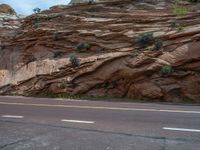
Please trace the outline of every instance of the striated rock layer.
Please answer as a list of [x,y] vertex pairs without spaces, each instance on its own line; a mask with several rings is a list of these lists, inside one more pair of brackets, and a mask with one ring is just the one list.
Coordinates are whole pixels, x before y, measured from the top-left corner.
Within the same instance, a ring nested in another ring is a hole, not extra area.
[[[145,99],[156,99],[166,101],[181,101],[184,99],[191,99],[200,102],[200,18],[199,3],[194,4],[185,1],[180,3],[191,10],[186,14],[180,17],[172,13],[173,3],[168,0],[143,0],[142,2],[138,0],[124,0],[113,2],[87,3],[68,6],[59,5],[52,8],[41,13],[30,16],[21,21],[22,25],[14,21],[17,25],[8,30],[4,26],[0,28],[1,35],[14,35],[11,37],[1,38],[1,43],[5,43],[0,51],[0,94],[7,95],[18,95],[33,96],[45,94],[54,94],[65,93],[71,95],[82,95],[100,97],[108,96],[111,97],[123,97]],[[152,32],[154,41],[163,40],[163,44],[157,51],[150,51],[154,46],[154,42],[149,43],[147,47],[142,47],[136,42],[140,33]],[[80,61],[79,65],[73,66],[69,59],[69,55],[75,51],[77,57]]]

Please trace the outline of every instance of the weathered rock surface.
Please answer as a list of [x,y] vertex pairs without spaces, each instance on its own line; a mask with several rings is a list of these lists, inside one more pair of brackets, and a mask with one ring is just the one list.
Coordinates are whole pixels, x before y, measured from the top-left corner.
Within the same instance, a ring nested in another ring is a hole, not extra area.
[[16,15],[16,13],[14,9],[8,5],[6,4],[0,4],[0,13],[3,13],[12,15]]
[[[13,20],[11,30],[6,30],[5,26],[0,28],[1,35],[6,34],[7,38],[1,38],[1,42],[7,43],[0,51],[0,94],[30,95],[53,94],[65,93],[75,95],[122,97],[149,99],[155,99],[167,101],[181,101],[184,99],[192,99],[200,103],[200,19],[199,4],[187,4],[191,11],[187,15],[178,17],[172,14],[172,3],[167,0],[142,1],[122,0],[124,1],[111,2],[88,4],[88,3],[69,6],[57,6],[38,14],[26,17],[22,22],[21,26],[18,21]],[[139,48],[135,41],[140,33],[153,32],[155,39],[161,39],[164,47],[157,51],[150,51],[151,44],[146,48]],[[75,67],[70,63],[69,54],[75,52],[80,61],[80,65]],[[182,31],[172,27],[175,19],[184,27]],[[163,66],[171,66],[174,70],[169,73],[162,73]],[[85,43],[89,45],[87,49],[77,50],[77,46],[81,43]]]

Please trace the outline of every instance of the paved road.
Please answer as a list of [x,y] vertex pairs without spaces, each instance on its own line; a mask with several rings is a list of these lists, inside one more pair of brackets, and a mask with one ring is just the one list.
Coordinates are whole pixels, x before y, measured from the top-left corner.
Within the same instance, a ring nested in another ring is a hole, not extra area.
[[0,97],[0,149],[7,150],[44,150],[116,150],[200,150],[200,106],[179,105],[143,103],[121,103],[93,101],[82,101],[51,99],[42,99],[19,97]]

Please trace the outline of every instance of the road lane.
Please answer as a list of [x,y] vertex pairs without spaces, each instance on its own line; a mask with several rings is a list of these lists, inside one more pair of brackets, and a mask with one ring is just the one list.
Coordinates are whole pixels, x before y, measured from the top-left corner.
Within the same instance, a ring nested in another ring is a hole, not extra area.
[[[86,150],[88,147],[94,147],[98,150],[103,149],[107,149],[115,147],[116,150],[126,149],[157,150],[165,149],[166,150],[192,150],[200,146],[200,133],[191,131],[200,131],[200,106],[174,105],[169,104],[165,105],[161,104],[143,103],[124,103],[102,102],[63,100],[42,99],[19,97],[0,97],[0,149],[5,149],[10,150],[15,147],[20,149],[26,145],[28,145],[32,148],[38,145],[38,149],[51,148],[55,146],[55,149],[59,147],[70,148],[68,147],[81,149],[75,146],[85,147]],[[90,143],[87,141],[93,141]]]
[[[25,122],[30,122],[48,124],[57,125],[87,129],[97,130],[104,131],[117,132],[129,134],[145,135],[152,136],[158,136],[180,138],[184,137],[185,138],[200,139],[200,135],[196,133],[186,133],[166,131],[163,130],[163,127],[186,128],[196,129],[200,129],[200,113],[184,113],[186,107],[187,107],[186,111],[196,112],[198,107],[197,105],[193,110],[193,106],[184,106],[183,105],[184,109],[178,105],[178,107],[171,105],[154,105],[154,109],[159,111],[149,111],[150,105],[147,109],[143,106],[141,108],[140,104],[130,103],[129,104],[123,103],[122,104],[123,107],[117,107],[126,109],[109,109],[112,104],[116,107],[116,103],[110,103],[106,108],[101,106],[100,108],[96,105],[101,102],[94,103],[93,101],[91,107],[88,101],[86,105],[84,105],[84,101],[78,101],[82,104],[80,108],[80,104],[77,102],[73,102],[73,106],[78,106],[76,107],[71,107],[71,103],[65,102],[59,105],[60,101],[56,101],[44,100],[47,102],[43,105],[42,103],[38,103],[38,99],[33,103],[31,98],[31,102],[27,100],[26,105],[19,105],[23,102],[20,99],[17,104],[17,100],[12,100],[8,100],[8,103],[13,103],[15,101],[15,103],[11,105],[5,103],[3,104],[0,103],[0,115],[10,114],[19,115],[23,115],[26,117],[22,120]],[[88,120],[96,123],[89,125],[87,124],[72,124],[65,122],[61,122],[62,119],[71,120]],[[161,111],[160,112],[161,108],[172,106],[173,108],[169,107],[169,110],[178,111],[179,112]],[[139,110],[136,105],[140,106]],[[103,101],[103,105],[107,104]],[[56,105],[61,106],[56,108]],[[37,105],[31,105],[33,104],[39,104]],[[53,107],[48,107],[50,105]],[[0,98],[0,102],[2,101]]]

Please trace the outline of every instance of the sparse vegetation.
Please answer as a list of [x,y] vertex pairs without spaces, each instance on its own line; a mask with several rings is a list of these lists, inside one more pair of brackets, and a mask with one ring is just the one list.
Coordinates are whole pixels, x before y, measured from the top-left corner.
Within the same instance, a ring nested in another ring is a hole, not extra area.
[[33,22],[33,27],[37,29],[39,26],[39,18],[37,17],[35,18],[34,18],[32,22]]
[[62,80],[61,84],[60,82],[60,88],[62,89],[66,89],[67,88],[67,84],[65,80]]
[[92,4],[96,2],[93,0],[89,0],[88,4]]
[[182,32],[184,30],[184,26],[181,25],[177,20],[173,20],[171,24],[171,28],[174,29],[175,29],[179,32]]
[[69,60],[73,66],[74,67],[76,67],[80,65],[80,60],[75,53],[73,53],[69,55]]
[[36,14],[41,12],[41,9],[39,8],[35,8],[34,7],[33,12]]
[[90,44],[86,43],[80,43],[76,46],[76,50],[79,52],[83,52],[87,50],[91,47]]
[[160,50],[163,46],[163,41],[159,39],[155,41],[155,43],[154,47],[149,50],[153,51],[157,51]]
[[154,41],[153,32],[146,32],[148,33],[143,33],[138,36],[136,40],[136,42],[140,48],[145,48]]
[[173,14],[177,16],[183,16],[188,14],[189,13],[189,9],[186,7],[177,5],[176,3],[173,7]]
[[163,41],[159,39],[157,41],[156,39],[154,50],[160,50],[163,46]]
[[37,14],[41,12],[41,9],[39,8],[34,8],[33,11],[36,15],[36,18],[33,19],[33,23],[32,23],[34,28],[38,28],[39,26],[39,22],[40,20]]
[[184,31],[184,27],[180,25],[178,28],[179,33],[180,32]]
[[163,65],[160,71],[160,74],[165,76],[168,75],[172,74],[174,71],[173,67],[169,65],[165,65],[164,67]]
[[63,52],[58,51],[56,52],[55,52],[53,57],[55,58],[59,58],[62,57]]
[[179,24],[177,20],[173,20],[171,23],[171,28],[178,28],[180,26],[180,22]]
[[56,98],[62,98],[65,99],[63,98],[70,99],[78,99],[83,98],[81,96],[77,95],[72,95],[69,93],[62,93],[56,94],[49,92],[45,92],[47,93],[43,93],[39,95],[36,95],[36,97],[41,97]]

